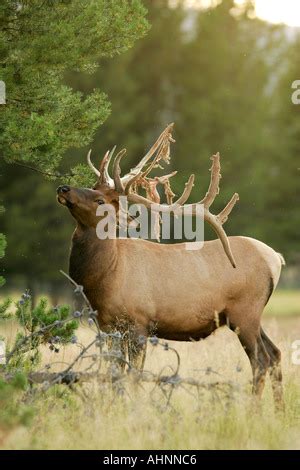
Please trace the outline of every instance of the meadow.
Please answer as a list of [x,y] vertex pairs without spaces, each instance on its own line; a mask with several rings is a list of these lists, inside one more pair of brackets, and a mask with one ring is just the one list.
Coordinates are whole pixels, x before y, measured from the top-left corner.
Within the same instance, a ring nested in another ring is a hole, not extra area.
[[[224,327],[203,341],[191,343],[168,342],[180,353],[181,364],[179,373],[181,377],[189,377],[211,381],[228,381],[238,386],[237,390],[230,398],[221,396],[208,389],[198,393],[187,386],[175,387],[169,406],[165,406],[164,395],[148,383],[137,386],[129,383],[124,394],[118,395],[107,385],[100,386],[97,381],[75,387],[73,392],[63,385],[57,386],[40,395],[33,403],[35,414],[30,426],[15,428],[2,437],[2,448],[7,449],[294,449],[300,449],[300,366],[292,363],[292,342],[300,338],[300,293],[295,291],[277,291],[265,312],[263,324],[266,331],[282,351],[286,414],[275,414],[270,384],[268,378],[261,405],[257,404],[251,396],[251,372],[248,359],[243,351],[235,334]],[[170,366],[175,366],[175,354],[150,345],[148,349],[145,369],[155,373],[168,373]],[[57,363],[57,371],[61,366],[61,362],[70,363],[76,352],[75,346],[64,347],[56,356],[47,348],[43,347],[43,363]],[[9,341],[15,335],[16,325],[9,321],[0,325],[1,334]],[[86,345],[92,334],[88,327],[83,325],[78,334],[80,341]]]

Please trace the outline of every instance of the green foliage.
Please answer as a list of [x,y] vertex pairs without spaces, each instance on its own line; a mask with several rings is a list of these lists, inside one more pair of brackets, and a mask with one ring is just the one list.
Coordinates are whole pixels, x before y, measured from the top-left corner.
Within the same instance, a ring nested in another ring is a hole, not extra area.
[[[71,307],[66,305],[50,307],[46,299],[42,297],[37,306],[33,308],[30,294],[26,291],[16,306],[14,317],[20,328],[17,332],[11,348],[7,348],[6,355],[6,364],[0,365],[0,442],[2,433],[16,426],[29,424],[34,414],[34,407],[26,405],[26,397],[30,391],[27,378],[28,374],[36,369],[41,360],[41,345],[49,344],[49,349],[54,352],[59,352],[59,346],[77,342],[77,338],[74,334],[80,323],[71,314]],[[7,318],[6,312],[0,308],[0,321]]]
[[109,115],[110,107],[105,95],[96,88],[87,97],[62,83],[67,70],[79,70],[90,74],[98,68],[98,60],[102,57],[111,57],[124,51],[133,45],[134,41],[148,30],[144,9],[139,0],[110,1],[106,0],[61,0],[53,1],[32,0],[20,2],[4,0],[0,8],[2,73],[0,79],[6,82],[7,104],[2,107],[0,119],[1,139],[1,150],[6,160],[10,162],[18,161],[29,162],[47,172],[56,170],[66,150],[72,147],[81,147],[90,142],[96,129]]
[[26,375],[20,372],[16,372],[8,381],[0,376],[0,439],[1,437],[1,431],[4,432],[18,425],[28,425],[33,417],[33,408],[22,403],[21,399],[28,386]]
[[72,168],[72,176],[65,178],[65,181],[69,183],[72,186],[82,187],[86,187],[90,188],[94,186],[95,182],[95,175],[87,165],[82,163],[83,164],[78,164],[76,167]]
[[12,313],[8,312],[8,308],[10,307],[11,303],[11,299],[7,298],[9,299],[5,299],[0,305],[0,321],[3,320],[5,320],[11,318],[11,314]]
[[75,333],[79,325],[78,321],[71,316],[71,309],[69,305],[63,305],[49,308],[47,298],[41,298],[37,306],[33,308],[30,294],[26,292],[17,304],[15,316],[23,331],[19,331],[16,336],[15,341],[8,355],[11,359],[8,367],[13,368],[22,366],[23,370],[30,370],[40,363],[41,356],[39,348],[42,344],[49,344],[50,351],[59,352],[60,345],[65,345],[70,343],[76,341]]
[[[16,316],[20,324],[28,333],[32,334],[41,328],[47,330],[50,325],[52,329],[40,338],[40,342],[49,342],[49,338],[59,337],[59,342],[65,344],[69,342],[78,326],[78,322],[75,320],[70,320],[70,313],[71,309],[69,305],[65,305],[54,307],[49,307],[46,297],[41,299],[36,307],[32,309],[31,298],[29,294],[25,293],[17,305]],[[69,322],[65,323],[66,319]]]

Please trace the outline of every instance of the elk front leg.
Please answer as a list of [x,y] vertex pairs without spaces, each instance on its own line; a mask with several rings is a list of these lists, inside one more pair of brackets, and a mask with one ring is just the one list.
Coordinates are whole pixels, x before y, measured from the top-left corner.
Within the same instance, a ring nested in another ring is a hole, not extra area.
[[128,340],[124,338],[119,338],[109,337],[107,340],[107,345],[108,353],[112,355],[112,357],[111,364],[115,364],[113,365],[118,368],[119,371],[123,373],[125,369],[126,363],[126,356]]
[[137,327],[133,327],[129,329],[128,340],[128,360],[131,367],[137,370],[142,371],[144,367],[146,356],[147,343],[147,339],[146,335],[142,334],[140,329],[136,328]]
[[137,370],[142,371],[144,367],[146,356],[147,343],[137,350],[136,346],[133,347],[135,348],[128,348],[129,358],[129,362],[132,368],[133,368]]

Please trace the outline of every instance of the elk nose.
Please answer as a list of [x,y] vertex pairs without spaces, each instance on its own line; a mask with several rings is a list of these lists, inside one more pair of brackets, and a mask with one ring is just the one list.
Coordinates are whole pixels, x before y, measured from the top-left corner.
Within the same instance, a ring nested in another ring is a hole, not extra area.
[[70,186],[66,185],[61,185],[63,186],[59,186],[57,189],[57,193],[63,192],[64,193],[69,192],[70,190]]

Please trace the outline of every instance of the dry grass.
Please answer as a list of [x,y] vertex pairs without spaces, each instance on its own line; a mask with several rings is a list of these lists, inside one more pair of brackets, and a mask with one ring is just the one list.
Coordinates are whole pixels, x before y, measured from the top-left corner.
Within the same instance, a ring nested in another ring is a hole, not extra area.
[[[294,339],[300,339],[300,317],[282,318],[265,319],[264,326],[266,331],[283,352],[283,362],[286,408],[286,416],[275,416],[269,381],[268,379],[261,409],[255,408],[249,392],[251,375],[248,359],[242,349],[236,336],[225,328],[221,329],[206,340],[195,343],[172,343],[180,353],[182,364],[180,376],[200,377],[209,365],[225,380],[232,380],[239,383],[244,391],[236,395],[232,404],[228,407],[225,401],[213,401],[211,392],[205,393],[199,400],[187,389],[180,388],[174,392],[171,408],[163,412],[159,405],[161,398],[158,389],[152,397],[151,392],[152,386],[148,384],[137,390],[131,387],[123,398],[116,398],[108,388],[98,387],[96,383],[84,386],[88,399],[84,402],[61,386],[40,398],[37,403],[37,413],[31,428],[18,428],[5,441],[5,448],[12,449],[202,449],[300,449],[300,367],[291,363],[291,344]],[[167,352],[153,347],[149,349],[145,368],[158,373],[164,367],[174,363],[172,352]],[[54,357],[58,361],[63,360],[69,362],[75,351],[72,345]],[[88,340],[90,333],[87,328],[81,328],[80,337],[85,344]],[[6,329],[2,331],[8,337],[14,334],[14,324],[7,324]],[[53,353],[45,349],[44,362],[53,361]]]

